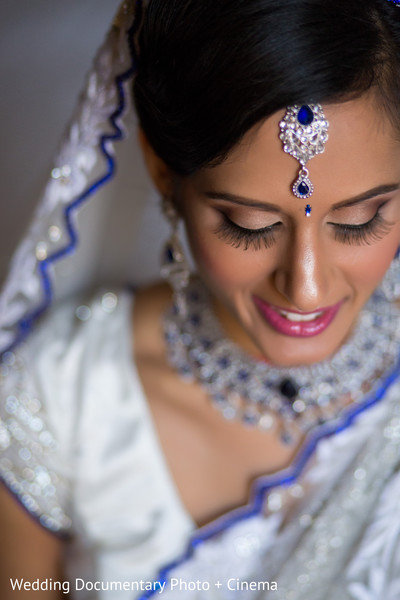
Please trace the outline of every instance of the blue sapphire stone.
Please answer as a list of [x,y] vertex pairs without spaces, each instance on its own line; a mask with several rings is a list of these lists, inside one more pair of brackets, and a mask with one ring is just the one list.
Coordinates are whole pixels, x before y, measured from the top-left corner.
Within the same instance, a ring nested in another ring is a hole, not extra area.
[[174,261],[174,254],[173,249],[171,246],[167,246],[165,249],[165,256],[166,262],[171,263],[175,262]]
[[248,380],[249,376],[249,375],[248,371],[244,370],[240,370],[238,373],[238,378],[240,381],[244,381]]
[[279,390],[283,396],[287,398],[290,401],[294,401],[298,394],[298,387],[291,379],[287,378],[282,381],[281,382],[279,386]]
[[305,208],[305,214],[307,217],[311,215],[312,207],[309,205],[308,204]]
[[219,359],[217,363],[222,369],[225,369],[229,367],[231,363],[230,364],[230,360],[226,357],[223,357]]
[[200,325],[201,321],[201,319],[199,315],[197,314],[195,314],[190,317],[190,324],[194,326],[194,327],[198,327]]
[[224,395],[220,393],[217,393],[213,395],[213,399],[215,403],[221,405],[225,405],[226,403],[226,399]]
[[303,105],[300,109],[297,115],[297,118],[300,124],[304,126],[308,126],[309,125],[313,122],[314,118],[314,114],[311,108],[307,105]]
[[259,420],[257,416],[258,415],[253,414],[249,412],[244,412],[243,415],[243,421],[245,425],[251,426],[255,426],[257,425]]
[[175,342],[177,338],[178,337],[176,333],[167,332],[165,335],[165,336],[167,343],[171,344]]
[[193,291],[189,293],[188,297],[190,301],[194,302],[198,302],[200,298],[198,293],[195,291]]
[[206,338],[203,338],[200,340],[201,346],[205,351],[210,350],[211,347],[213,346],[212,341]]
[[294,440],[293,441],[293,437],[287,432],[283,432],[281,435],[281,441],[286,445],[292,445]]
[[350,359],[349,363],[348,361],[348,366],[352,369],[359,369],[360,367],[360,365],[358,361],[354,359]]
[[302,196],[306,196],[309,194],[310,190],[309,186],[304,182],[302,182],[298,185],[297,189],[298,193]]

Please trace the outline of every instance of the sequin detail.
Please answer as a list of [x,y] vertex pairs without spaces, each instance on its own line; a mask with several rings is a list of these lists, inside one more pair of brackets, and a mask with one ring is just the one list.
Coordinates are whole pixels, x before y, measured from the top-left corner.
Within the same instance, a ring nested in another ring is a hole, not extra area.
[[38,519],[41,525],[54,532],[65,534],[71,528],[71,520],[64,508],[67,503],[66,481],[55,470],[55,461],[58,445],[46,423],[41,403],[36,394],[21,353],[8,352],[3,355],[0,372],[0,389],[2,400],[0,406],[0,476],[6,485],[28,512]]
[[[360,537],[360,529],[365,526],[365,521],[371,516],[383,489],[399,465],[400,433],[400,408],[396,397],[392,403],[392,416],[382,435],[377,435],[375,439],[360,456],[352,478],[346,478],[343,484],[339,482],[335,502],[331,502],[325,508],[323,499],[308,508],[308,515],[302,515],[299,519],[300,524],[307,530],[301,543],[290,560],[290,565],[284,566],[279,575],[279,590],[275,597],[279,600],[299,600],[305,598],[309,600],[319,600],[321,588],[327,590],[340,580],[341,590],[351,585],[351,567],[347,581],[343,576],[343,572],[349,563],[349,557],[354,556],[354,550]],[[364,520],[359,518],[364,514]]]

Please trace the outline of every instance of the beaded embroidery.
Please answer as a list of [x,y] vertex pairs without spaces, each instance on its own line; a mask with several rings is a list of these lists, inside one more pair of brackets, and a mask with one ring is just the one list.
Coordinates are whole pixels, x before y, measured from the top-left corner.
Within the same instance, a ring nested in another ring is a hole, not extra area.
[[47,427],[43,413],[42,405],[35,392],[33,384],[29,381],[22,353],[4,353],[0,366],[0,390],[5,393],[5,399],[0,412],[0,477],[29,513],[38,519],[41,525],[57,533],[65,533],[71,528],[71,520],[62,507],[67,504],[67,482],[50,466],[57,461],[58,444]]

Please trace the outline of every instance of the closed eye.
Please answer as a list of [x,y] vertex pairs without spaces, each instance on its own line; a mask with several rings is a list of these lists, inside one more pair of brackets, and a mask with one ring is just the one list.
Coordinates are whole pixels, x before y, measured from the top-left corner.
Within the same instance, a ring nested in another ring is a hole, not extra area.
[[[245,228],[237,224],[228,218],[226,214],[221,212],[223,219],[222,223],[215,229],[214,233],[221,239],[235,248],[241,248],[244,250],[251,248],[255,250],[272,247],[276,241],[275,233],[284,225],[279,221],[269,226],[257,229],[253,229]],[[334,234],[335,240],[348,245],[369,245],[379,241],[390,231],[394,224],[384,219],[381,213],[381,209],[387,203],[385,202],[378,209],[375,215],[367,222],[360,224],[343,224],[328,222],[334,229]]]
[[258,229],[250,229],[240,226],[232,221],[222,212],[223,222],[218,226],[214,232],[219,238],[237,249],[241,247],[244,251],[252,248],[259,251],[262,247],[269,248],[275,243],[275,232],[281,227],[282,223],[278,222],[272,225]]
[[384,219],[381,213],[381,209],[385,203],[379,207],[375,215],[367,222],[360,224],[342,224],[328,223],[334,227],[336,240],[344,244],[367,245],[380,241],[391,229],[394,224],[389,222]]

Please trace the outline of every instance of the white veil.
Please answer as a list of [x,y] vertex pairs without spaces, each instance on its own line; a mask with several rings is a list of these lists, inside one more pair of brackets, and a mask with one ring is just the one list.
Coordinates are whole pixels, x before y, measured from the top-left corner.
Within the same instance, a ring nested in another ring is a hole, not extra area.
[[135,64],[129,41],[139,23],[142,1],[136,3],[136,18],[134,14],[134,2],[123,2],[104,43],[97,54],[72,119],[62,140],[46,186],[29,228],[12,259],[9,272],[0,295],[0,353],[10,350],[29,333],[38,318],[55,301],[102,283],[117,285],[136,285],[157,278],[160,246],[153,241],[167,238],[168,229],[160,215],[157,195],[149,180],[136,138],[137,123],[131,100],[131,87]]

